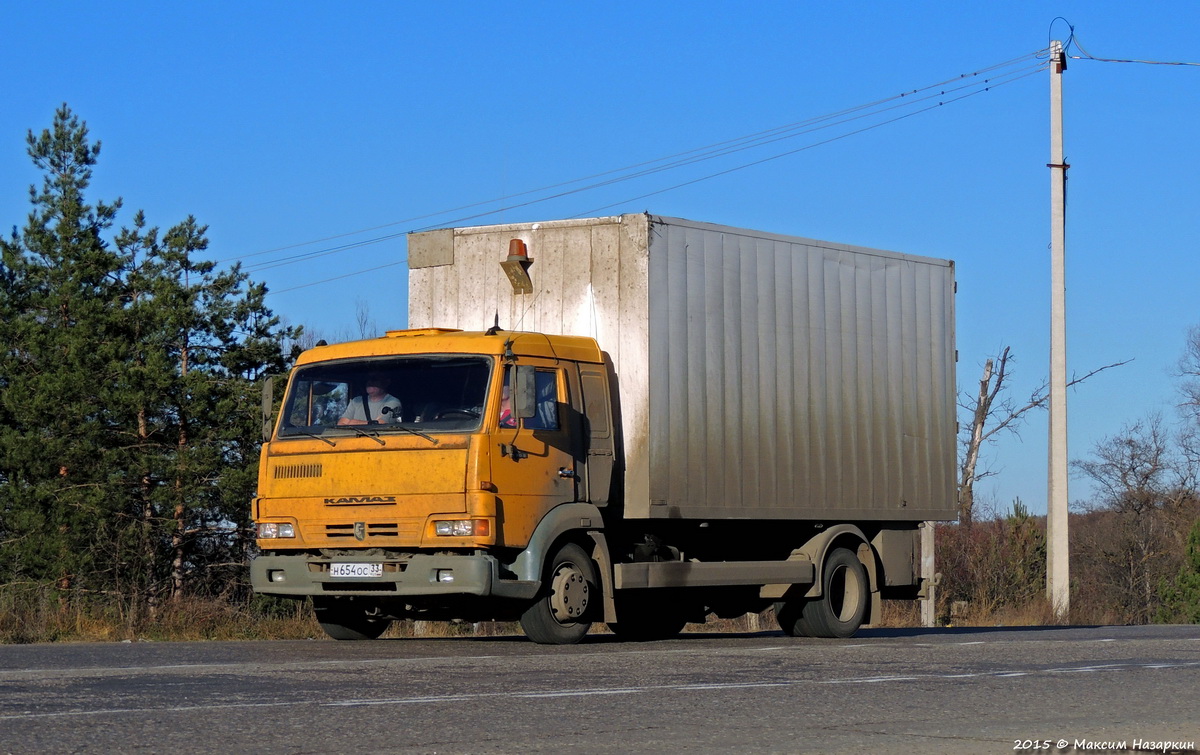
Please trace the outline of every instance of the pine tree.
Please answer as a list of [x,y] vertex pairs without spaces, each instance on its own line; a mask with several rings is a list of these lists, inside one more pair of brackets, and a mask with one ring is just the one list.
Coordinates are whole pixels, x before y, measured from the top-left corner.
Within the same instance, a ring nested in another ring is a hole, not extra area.
[[6,547],[0,550],[0,571],[9,580],[52,581],[65,589],[75,585],[79,575],[101,570],[88,543],[99,534],[95,527],[112,519],[114,502],[105,492],[106,436],[112,424],[110,411],[96,389],[115,379],[121,333],[117,285],[122,260],[101,235],[110,228],[121,203],[88,205],[84,198],[101,145],[88,142],[87,129],[64,107],[57,112],[52,130],[28,136],[28,154],[45,175],[40,189],[30,187],[32,207],[23,233],[0,243],[4,285],[0,298],[0,343],[4,343],[1,403],[5,421],[0,431],[0,460],[5,486],[0,523]]
[[214,263],[197,258],[207,250],[206,228],[191,217],[162,233],[137,212],[130,227],[111,233],[120,203],[88,205],[84,198],[101,145],[90,143],[86,126],[64,105],[56,114],[52,128],[28,139],[30,157],[45,174],[41,190],[30,190],[34,207],[23,231],[0,243],[0,343],[6,344],[0,360],[0,538],[0,580],[53,584],[61,593],[117,595],[153,614],[163,600],[230,584],[228,570],[244,561],[248,502],[252,495],[259,429],[255,381],[264,374],[285,370],[284,343],[299,334],[282,326],[265,305],[265,287],[251,283],[238,267],[218,271]]
[[1156,618],[1162,623],[1177,622],[1200,624],[1200,519],[1194,523],[1187,540],[1185,559],[1177,575],[1172,580],[1163,582],[1160,590],[1162,605]]

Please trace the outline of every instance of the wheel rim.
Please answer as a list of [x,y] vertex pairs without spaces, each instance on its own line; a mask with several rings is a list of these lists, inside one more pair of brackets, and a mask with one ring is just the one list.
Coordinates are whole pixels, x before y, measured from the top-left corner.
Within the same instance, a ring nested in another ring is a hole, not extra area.
[[562,563],[555,572],[551,582],[550,608],[554,619],[561,624],[570,624],[579,621],[587,609],[589,597],[589,586],[583,573],[574,563]]
[[862,587],[856,577],[847,566],[839,564],[830,577],[828,587],[828,600],[831,611],[839,622],[845,623],[853,620],[858,610],[862,594]]

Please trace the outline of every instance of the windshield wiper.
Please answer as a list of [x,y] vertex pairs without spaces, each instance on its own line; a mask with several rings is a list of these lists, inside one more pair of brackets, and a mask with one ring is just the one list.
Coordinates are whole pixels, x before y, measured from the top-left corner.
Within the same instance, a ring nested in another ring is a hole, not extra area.
[[303,435],[312,438],[320,440],[332,446],[336,445],[333,441],[323,437],[320,435],[301,430],[292,430],[296,434]]
[[430,435],[422,431],[415,428],[403,425],[395,425],[399,428],[408,432],[419,436],[431,442],[432,444],[436,445],[440,442]]
[[382,445],[386,445],[385,441],[378,437],[378,433],[369,433],[360,429],[356,426],[352,425],[345,425],[341,426],[352,430],[356,433],[361,436],[370,438]]

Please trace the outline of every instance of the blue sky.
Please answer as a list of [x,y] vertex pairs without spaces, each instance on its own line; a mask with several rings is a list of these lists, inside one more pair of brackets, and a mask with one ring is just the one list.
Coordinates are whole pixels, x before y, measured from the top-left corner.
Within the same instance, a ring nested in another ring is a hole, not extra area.
[[[0,110],[0,229],[23,225],[35,173],[24,152],[24,133],[49,126],[56,105],[67,102],[104,144],[91,198],[125,199],[124,222],[140,207],[153,225],[170,226],[191,213],[208,226],[213,260],[242,259],[254,278],[268,282],[275,311],[328,337],[356,334],[356,301],[364,301],[380,329],[406,326],[405,232],[471,215],[447,210],[611,170],[872,102],[1023,57],[1047,46],[1054,17],[1066,16],[1087,53],[1105,58],[1200,62],[1200,6],[1193,2],[1087,2],[695,2],[197,3],[6,3],[0,6],[2,103]],[[683,188],[637,197],[860,128],[800,137],[710,162],[478,218],[465,225],[641,211],[957,260],[959,386],[971,391],[985,356],[1008,344],[1017,356],[1013,398],[1023,399],[1047,374],[1049,289],[1048,77],[1040,73],[890,124]],[[1151,411],[1174,419],[1176,365],[1189,327],[1199,323],[1200,231],[1197,130],[1200,68],[1072,60],[1064,78],[1068,163],[1068,368],[1079,373],[1122,359],[1133,363],[1095,377],[1070,395],[1071,457]],[[986,452],[994,471],[980,491],[1004,508],[1017,496],[1035,511],[1045,511],[1045,413]],[[391,234],[394,238],[271,268],[261,264]],[[276,252],[262,252],[369,228],[376,230]],[[1072,480],[1072,499],[1089,495],[1084,481]],[[1052,35],[1065,40],[1069,29],[1058,21]],[[373,273],[331,278],[386,265]]]

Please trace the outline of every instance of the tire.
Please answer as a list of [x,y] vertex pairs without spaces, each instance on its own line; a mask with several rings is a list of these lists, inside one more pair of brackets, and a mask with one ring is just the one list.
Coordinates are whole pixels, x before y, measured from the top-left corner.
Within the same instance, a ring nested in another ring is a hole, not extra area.
[[539,597],[521,616],[520,624],[527,637],[539,644],[561,645],[578,643],[588,632],[592,622],[591,616],[600,600],[596,567],[590,557],[580,546],[570,543],[561,547],[548,563]]
[[391,619],[369,617],[366,606],[343,599],[329,598],[314,598],[313,602],[316,618],[323,631],[333,640],[352,641],[375,640],[391,625]]
[[670,639],[677,636],[688,621],[683,608],[677,602],[661,595],[659,590],[639,590],[632,593],[618,593],[615,598],[618,621],[607,626],[621,640],[638,642]]
[[822,594],[819,598],[790,600],[775,604],[777,621],[784,632],[792,636],[827,638],[847,638],[853,636],[861,626],[865,617],[870,588],[865,568],[852,551],[844,548],[838,548],[829,553],[822,571]]

